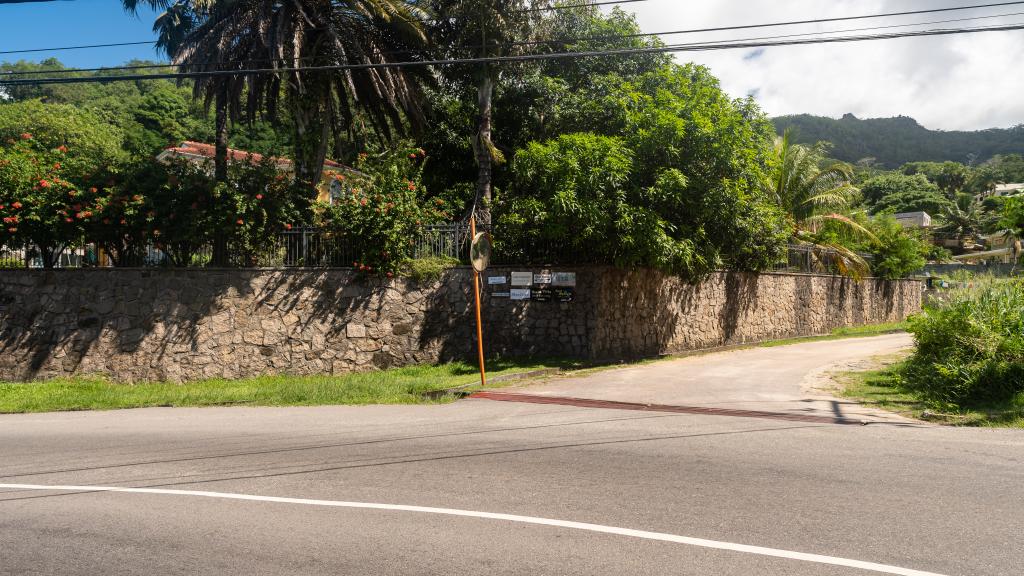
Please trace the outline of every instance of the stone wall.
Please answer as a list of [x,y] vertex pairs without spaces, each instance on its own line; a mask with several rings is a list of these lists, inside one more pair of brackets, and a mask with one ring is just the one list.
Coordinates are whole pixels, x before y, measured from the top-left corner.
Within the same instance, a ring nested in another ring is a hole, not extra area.
[[[23,380],[73,374],[104,374],[121,381],[166,380],[176,381],[215,377],[238,377],[275,373],[306,374],[336,373],[450,359],[472,359],[475,348],[470,270],[462,268],[449,271],[439,281],[422,286],[408,280],[365,279],[348,270],[166,270],[162,269],[0,270],[0,379]],[[577,269],[576,299],[570,303],[521,301],[493,295],[510,287],[483,283],[485,342],[489,355],[625,359],[790,336],[821,334],[839,326],[899,320],[920,309],[921,289],[919,281],[853,281],[834,277],[805,275],[720,273],[695,286],[656,272],[595,267]],[[512,268],[490,269],[484,276],[508,276]]]

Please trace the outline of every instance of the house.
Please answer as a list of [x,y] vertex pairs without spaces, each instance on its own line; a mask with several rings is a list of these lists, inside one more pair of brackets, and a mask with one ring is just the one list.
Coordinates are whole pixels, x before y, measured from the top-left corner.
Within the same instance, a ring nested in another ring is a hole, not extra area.
[[905,228],[927,228],[931,226],[932,220],[931,216],[927,213],[922,211],[912,212],[898,213],[894,215],[895,220]]
[[980,262],[1010,264],[1015,263],[1021,254],[1021,243],[1012,231],[1004,230],[984,237],[988,248],[983,251],[970,253],[958,256],[954,256],[954,260],[966,262]]
[[[211,167],[215,156],[215,146],[211,144],[189,141],[184,141],[180,145],[167,148],[160,152],[156,157],[158,161],[166,163],[174,159],[185,159],[198,164],[207,162]],[[362,176],[357,170],[331,160],[326,160],[323,169],[323,178],[318,188],[318,196],[316,200],[333,204],[343,191],[343,187],[339,182],[338,175],[353,176]],[[265,158],[261,154],[228,148],[228,163],[251,161],[260,162]],[[287,158],[276,158],[272,158],[278,170],[284,173],[294,173],[294,162]]]
[[975,199],[978,201],[982,201],[986,198],[996,196],[1014,196],[1024,192],[1024,183],[1001,183],[1003,184],[998,184],[991,190],[975,195]]

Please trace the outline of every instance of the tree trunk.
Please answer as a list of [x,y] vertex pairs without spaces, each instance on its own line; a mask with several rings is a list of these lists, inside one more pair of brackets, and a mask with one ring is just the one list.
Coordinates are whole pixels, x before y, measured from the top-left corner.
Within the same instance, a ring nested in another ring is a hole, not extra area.
[[483,230],[489,231],[491,227],[491,219],[490,208],[492,197],[492,169],[493,161],[491,136],[492,130],[492,109],[493,81],[489,76],[485,75],[478,86],[478,108],[479,112],[477,136],[474,141],[475,153],[478,166],[478,178],[476,188],[476,199],[478,203],[476,211],[478,222]]
[[329,142],[330,128],[323,99],[330,96],[329,87],[315,84],[318,79],[303,78],[303,85],[293,78],[290,84],[292,111],[295,127],[294,157],[295,177],[298,182],[314,188],[318,186],[321,180]]
[[216,126],[215,157],[215,179],[219,182],[227,181],[228,159],[228,87],[225,82],[218,86],[215,101]]

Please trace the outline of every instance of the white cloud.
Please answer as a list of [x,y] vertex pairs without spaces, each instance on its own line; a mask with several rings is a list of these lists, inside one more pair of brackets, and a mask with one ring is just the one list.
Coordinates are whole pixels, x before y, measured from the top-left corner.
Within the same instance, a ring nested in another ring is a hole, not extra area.
[[[769,48],[761,52],[749,49],[680,53],[676,59],[706,64],[721,81],[726,92],[737,97],[753,94],[770,115],[806,113],[836,117],[848,112],[862,118],[910,115],[928,128],[945,130],[1008,127],[1024,123],[1024,76],[1019,65],[1024,59],[1024,30],[945,36]],[[623,7],[636,13],[643,31],[648,32],[800,20],[939,8],[933,0],[790,0],[649,0]],[[855,33],[860,34],[929,28],[968,27],[1024,23],[1024,6],[1007,6],[999,8],[795,26],[664,37],[670,43],[749,38],[813,31],[841,30],[1021,12],[1019,16]],[[941,2],[942,7],[977,4],[974,0]]]

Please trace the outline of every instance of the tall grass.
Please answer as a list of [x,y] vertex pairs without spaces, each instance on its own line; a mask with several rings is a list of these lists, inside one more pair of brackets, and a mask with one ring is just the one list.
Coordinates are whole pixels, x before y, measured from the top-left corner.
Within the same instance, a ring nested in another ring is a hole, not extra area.
[[974,277],[965,286],[948,292],[942,303],[909,320],[908,329],[915,337],[917,348],[903,370],[904,385],[934,402],[957,408],[969,408],[1016,404],[1024,390],[1024,281]]

